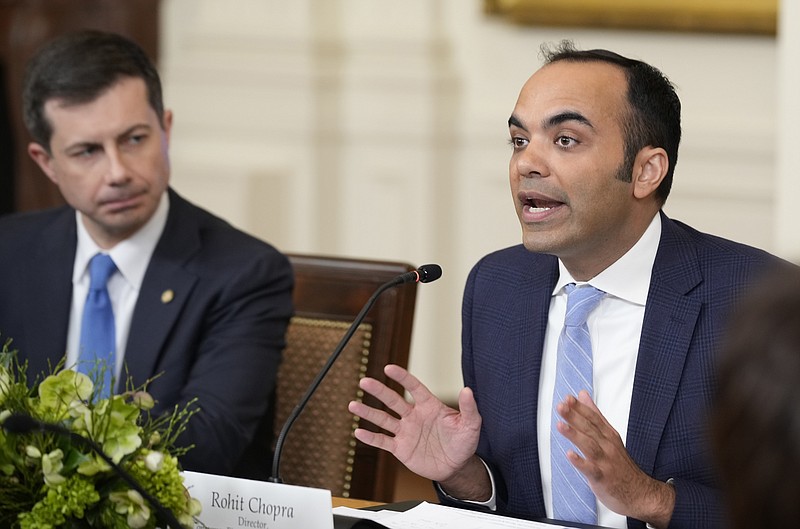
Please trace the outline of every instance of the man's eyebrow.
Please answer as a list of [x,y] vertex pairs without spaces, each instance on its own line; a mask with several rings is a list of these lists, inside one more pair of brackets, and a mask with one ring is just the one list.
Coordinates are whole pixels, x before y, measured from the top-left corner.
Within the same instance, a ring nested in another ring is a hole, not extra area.
[[[140,131],[145,133],[153,129],[148,123],[138,123],[131,126],[120,133],[116,137],[117,140],[128,137]],[[79,140],[71,144],[66,145],[63,150],[65,152],[77,149],[84,149],[88,147],[94,147],[102,145],[102,141],[90,140]]]
[[101,143],[93,141],[87,140],[85,141],[77,141],[73,143],[65,145],[61,151],[61,152],[66,153],[82,150],[99,146]]
[[513,126],[514,126],[527,131],[527,129],[516,116],[512,114],[509,118],[508,120],[508,124],[509,128]]
[[[575,111],[565,111],[556,114],[544,120],[543,123],[545,129],[555,127],[567,121],[576,121],[593,129],[593,125],[590,120],[580,113]],[[517,117],[512,114],[508,120],[508,126],[510,127],[514,126],[526,131],[528,130]]]
[[144,130],[148,131],[152,130],[151,124],[145,123],[138,123],[133,125],[132,125],[127,129],[120,133],[117,137],[122,138],[130,135],[140,130]]
[[575,121],[591,128],[593,128],[593,124],[581,113],[574,111],[565,111],[556,114],[545,120],[544,120],[543,124],[545,128],[551,128],[568,121]]

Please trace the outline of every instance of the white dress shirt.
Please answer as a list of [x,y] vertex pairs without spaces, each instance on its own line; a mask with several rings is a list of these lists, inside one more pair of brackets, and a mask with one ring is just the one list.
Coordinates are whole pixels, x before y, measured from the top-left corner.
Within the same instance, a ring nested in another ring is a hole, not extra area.
[[73,368],[78,361],[79,355],[82,316],[90,281],[88,269],[89,262],[96,253],[109,253],[118,270],[109,278],[107,286],[115,319],[116,347],[115,376],[119,381],[133,313],[143,280],[153,252],[166,224],[169,207],[168,193],[164,192],[154,214],[146,224],[130,237],[107,251],[100,249],[91,237],[83,224],[80,212],[76,212],[77,234],[77,246],[73,270],[73,289],[67,341],[67,353],[66,368]]
[[[657,214],[638,242],[618,260],[587,283],[607,293],[588,318],[587,323],[592,343],[594,400],[599,409],[625,443],[641,332],[652,270],[661,234],[661,218]],[[555,379],[558,341],[565,319],[567,295],[564,286],[570,283],[577,283],[559,260],[560,275],[553,292],[550,307],[543,351],[538,400],[537,434],[543,490],[547,516],[552,517],[551,457],[550,450],[551,420]],[[598,525],[615,528],[627,528],[626,518],[612,511],[598,501]]]

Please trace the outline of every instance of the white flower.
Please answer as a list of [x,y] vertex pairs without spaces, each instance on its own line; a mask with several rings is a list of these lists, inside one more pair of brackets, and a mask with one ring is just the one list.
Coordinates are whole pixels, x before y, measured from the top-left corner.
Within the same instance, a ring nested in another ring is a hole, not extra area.
[[150,518],[150,510],[140,493],[131,489],[126,492],[113,492],[109,495],[109,499],[116,505],[115,509],[118,514],[127,514],[127,520],[128,526],[132,529],[139,529],[145,526]]
[[163,453],[156,451],[150,451],[145,458],[145,464],[148,470],[155,473],[161,469],[164,457]]
[[61,449],[57,449],[42,456],[42,467],[45,483],[51,486],[60,484],[66,481],[66,478],[60,474],[60,473],[63,468],[63,457],[64,455]]

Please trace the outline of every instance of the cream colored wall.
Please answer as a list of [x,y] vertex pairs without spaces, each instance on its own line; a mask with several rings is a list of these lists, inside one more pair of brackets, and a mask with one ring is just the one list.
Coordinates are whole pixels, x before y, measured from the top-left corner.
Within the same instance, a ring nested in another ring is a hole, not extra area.
[[800,123],[800,42],[800,3],[795,0],[783,0],[780,4],[781,14],[778,32],[778,42],[777,59],[778,65],[776,93],[779,111],[776,123],[777,134],[776,149],[776,184],[773,190],[775,201],[775,250],[782,255],[800,264],[800,208],[797,201],[800,196]]
[[[519,242],[519,232],[507,186],[507,120],[522,84],[539,65],[538,48],[541,42],[572,38],[582,47],[607,47],[658,65],[675,82],[684,105],[684,139],[673,192],[665,208],[668,214],[710,232],[775,251],[788,251],[793,233],[779,230],[796,215],[791,204],[776,208],[785,198],[776,187],[776,145],[783,145],[775,129],[778,57],[775,38],[574,29],[520,28],[482,15],[481,0],[235,0],[164,0],[161,63],[168,105],[176,112],[172,140],[173,184],[181,193],[288,252],[310,252],[441,264],[445,275],[438,282],[420,287],[410,367],[441,397],[452,400],[461,386],[459,358],[460,298],[468,270],[484,253]],[[796,166],[797,149],[791,149],[780,162]]]

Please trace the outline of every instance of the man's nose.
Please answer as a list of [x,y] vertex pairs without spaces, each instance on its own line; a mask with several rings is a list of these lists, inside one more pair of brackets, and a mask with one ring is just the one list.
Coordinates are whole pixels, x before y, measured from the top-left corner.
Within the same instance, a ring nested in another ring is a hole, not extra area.
[[536,145],[532,139],[525,148],[516,158],[516,171],[520,177],[547,177],[550,173],[548,162],[542,152],[542,147]]
[[130,176],[128,162],[123,154],[116,148],[106,149],[108,161],[107,179],[109,183],[115,184],[125,182]]

